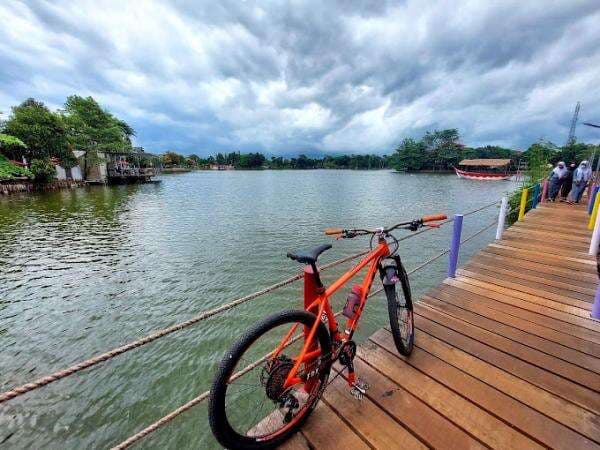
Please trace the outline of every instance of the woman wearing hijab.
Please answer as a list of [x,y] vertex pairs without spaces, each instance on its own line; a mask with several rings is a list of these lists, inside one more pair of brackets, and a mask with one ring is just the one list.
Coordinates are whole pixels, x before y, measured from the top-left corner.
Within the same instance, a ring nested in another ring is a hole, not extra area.
[[550,174],[550,187],[549,200],[554,202],[566,178],[568,171],[564,162],[560,161]]
[[573,176],[577,166],[573,161],[568,167],[568,172],[563,183],[562,188],[560,192],[560,197],[561,197],[560,201],[565,201],[568,199],[572,186]]
[[586,186],[588,182],[591,178],[592,172],[590,167],[588,161],[585,160],[580,163],[579,167],[575,171],[573,177],[573,181],[571,193],[571,198],[574,203],[579,203],[584,192]]

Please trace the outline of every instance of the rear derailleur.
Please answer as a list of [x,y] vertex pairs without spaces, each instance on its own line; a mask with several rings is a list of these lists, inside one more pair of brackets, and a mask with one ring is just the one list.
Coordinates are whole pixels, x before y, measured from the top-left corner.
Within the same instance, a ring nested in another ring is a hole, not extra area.
[[353,361],[356,355],[356,345],[354,341],[347,341],[341,347],[339,355],[339,362],[348,369],[348,376],[347,378],[350,389],[350,394],[358,400],[361,400],[370,386],[366,381],[356,377],[354,369]]

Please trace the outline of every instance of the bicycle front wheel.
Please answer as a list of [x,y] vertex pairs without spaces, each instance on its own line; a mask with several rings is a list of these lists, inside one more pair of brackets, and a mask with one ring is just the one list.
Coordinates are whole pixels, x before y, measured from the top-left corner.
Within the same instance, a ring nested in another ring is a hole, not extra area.
[[286,388],[284,383],[304,345],[304,330],[310,330],[317,319],[314,314],[304,311],[286,311],[267,318],[257,324],[244,335],[225,356],[214,380],[209,401],[209,422],[214,435],[221,445],[227,448],[252,449],[270,448],[280,444],[298,430],[317,404],[326,386],[331,366],[331,347],[329,334],[323,323],[319,322],[316,337],[311,351],[320,350],[320,355],[300,365],[297,376],[305,381]]
[[402,263],[392,269],[396,271],[397,282],[393,284],[384,286],[388,304],[388,310],[390,322],[390,327],[396,347],[399,353],[406,356],[410,355],[412,351],[414,343],[414,326],[413,307],[410,287],[408,277]]

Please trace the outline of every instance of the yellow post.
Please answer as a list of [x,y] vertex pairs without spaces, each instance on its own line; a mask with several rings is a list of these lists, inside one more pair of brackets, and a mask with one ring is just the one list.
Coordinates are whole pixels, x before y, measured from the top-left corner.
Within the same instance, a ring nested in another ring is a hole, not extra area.
[[528,194],[529,189],[527,188],[523,188],[520,202],[520,206],[518,218],[519,222],[520,221],[524,218],[526,206]]
[[600,203],[600,195],[596,195],[591,216],[590,217],[588,224],[588,230],[593,230],[597,215],[598,215],[598,210]]

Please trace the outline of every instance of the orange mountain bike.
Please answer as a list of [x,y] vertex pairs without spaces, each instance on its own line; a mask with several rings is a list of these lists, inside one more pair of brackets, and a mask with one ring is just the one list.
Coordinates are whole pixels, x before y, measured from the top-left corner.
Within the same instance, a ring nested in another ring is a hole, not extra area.
[[[271,316],[259,322],[244,334],[224,357],[213,382],[209,403],[209,420],[214,436],[225,448],[254,449],[269,448],[280,444],[300,428],[317,404],[327,384],[332,364],[337,360],[348,371],[347,378],[352,395],[360,399],[368,388],[368,384],[355,377],[353,362],[357,347],[352,339],[365,305],[375,277],[379,274],[387,298],[390,326],[397,350],[404,355],[410,355],[414,340],[413,308],[408,277],[398,254],[399,242],[390,232],[400,229],[415,231],[429,222],[447,219],[445,215],[436,215],[373,230],[359,229],[329,229],[324,233],[340,238],[348,239],[371,235],[371,251],[356,265],[327,288],[322,285],[317,265],[319,255],[333,246],[326,244],[304,252],[288,253],[288,257],[306,265],[304,293],[305,310],[289,310]],[[368,265],[367,272],[361,285],[353,285],[342,313],[346,318],[345,328],[341,331],[330,305],[329,298]]]

